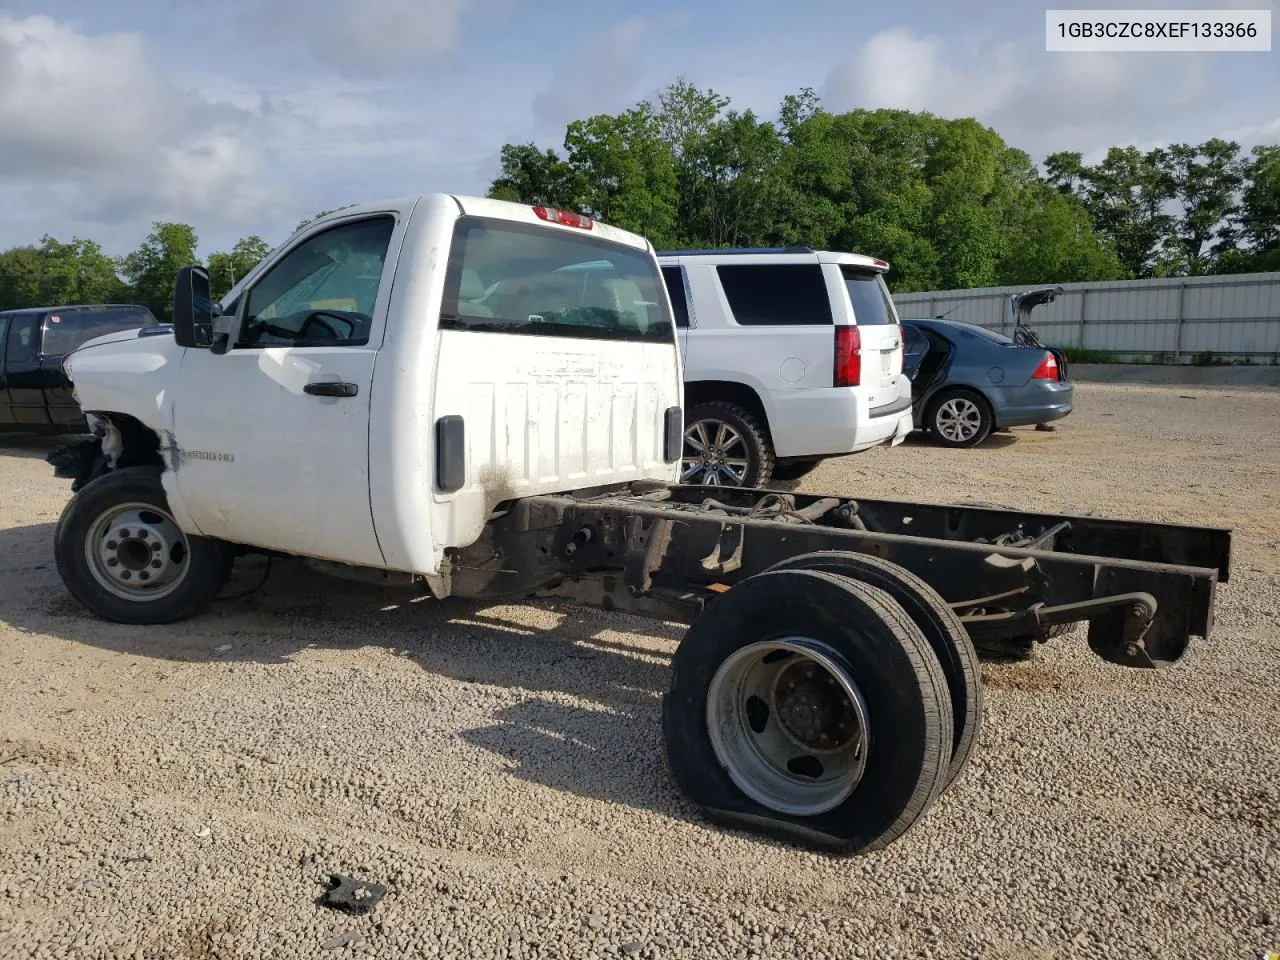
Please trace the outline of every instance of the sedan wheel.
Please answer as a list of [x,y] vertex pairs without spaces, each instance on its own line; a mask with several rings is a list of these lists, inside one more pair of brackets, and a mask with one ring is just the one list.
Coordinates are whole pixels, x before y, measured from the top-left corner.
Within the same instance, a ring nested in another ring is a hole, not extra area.
[[968,447],[976,445],[986,438],[992,427],[992,419],[985,403],[976,396],[966,392],[957,392],[944,395],[935,402],[929,424],[937,440],[946,446],[959,447]]

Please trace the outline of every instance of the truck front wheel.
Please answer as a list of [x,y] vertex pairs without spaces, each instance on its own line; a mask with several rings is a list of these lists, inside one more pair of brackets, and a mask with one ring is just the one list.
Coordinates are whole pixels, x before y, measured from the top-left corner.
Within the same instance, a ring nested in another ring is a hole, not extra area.
[[55,558],[58,571],[69,592],[95,615],[116,622],[142,625],[168,623],[190,617],[207,605],[224,585],[234,556],[229,544],[184,534],[172,518],[156,467],[131,467],[108,473],[90,482],[69,500],[55,530]]
[[724,594],[691,627],[674,656],[671,685],[662,709],[668,760],[679,787],[715,823],[767,834],[845,855],[881,848],[903,834],[931,804],[945,784],[954,739],[947,682],[926,638],[887,592],[836,574],[813,570],[778,570],[749,577]]

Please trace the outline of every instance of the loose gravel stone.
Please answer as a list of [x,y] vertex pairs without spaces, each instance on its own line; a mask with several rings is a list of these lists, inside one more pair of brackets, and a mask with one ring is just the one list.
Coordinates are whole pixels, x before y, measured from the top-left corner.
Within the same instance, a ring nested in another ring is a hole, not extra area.
[[[183,624],[142,629],[92,619],[65,593],[51,562],[52,529],[70,491],[30,447],[0,444],[0,958],[311,958],[337,936],[356,935],[327,954],[387,957],[972,958],[1139,958],[1260,956],[1280,946],[1280,737],[1280,392],[1198,388],[1188,401],[1172,389],[1079,384],[1076,410],[1053,434],[1020,429],[967,451],[943,450],[921,440],[825,463],[801,489],[870,497],[979,502],[1235,528],[1232,579],[1219,588],[1216,632],[1166,671],[1121,670],[1092,656],[1079,629],[1038,649],[1031,663],[983,665],[988,711],[977,754],[962,778],[905,837],[880,854],[841,861],[705,824],[675,790],[664,761],[659,715],[678,627],[559,603],[448,604],[327,579],[278,560],[264,589]],[[315,903],[334,872],[389,886],[371,916],[341,919]]]

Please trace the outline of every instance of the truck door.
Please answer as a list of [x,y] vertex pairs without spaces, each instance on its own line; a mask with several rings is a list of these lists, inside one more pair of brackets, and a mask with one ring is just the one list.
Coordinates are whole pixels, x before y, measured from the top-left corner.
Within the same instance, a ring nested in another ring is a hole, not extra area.
[[0,314],[0,426],[13,423],[11,405],[8,397],[6,377],[6,367],[5,360],[8,328],[11,317],[7,314]]
[[302,235],[236,298],[238,336],[224,355],[201,349],[187,349],[176,385],[173,434],[181,454],[175,480],[183,506],[202,534],[312,557],[375,565],[385,562],[374,531],[370,500],[368,455],[370,400],[375,358],[385,327],[389,290],[405,225],[411,208],[328,223]]
[[5,342],[5,381],[10,423],[31,426],[49,426],[50,422],[45,399],[44,386],[39,357],[39,337],[41,313],[24,311],[12,314]]

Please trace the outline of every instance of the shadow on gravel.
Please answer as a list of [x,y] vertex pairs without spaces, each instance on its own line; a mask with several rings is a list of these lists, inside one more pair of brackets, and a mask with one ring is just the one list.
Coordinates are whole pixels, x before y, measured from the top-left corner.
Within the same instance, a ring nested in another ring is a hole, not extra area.
[[[980,443],[969,449],[996,450],[1006,448],[1019,442],[1015,433],[1000,433],[992,432]],[[908,435],[903,442],[903,446],[932,448],[941,450],[947,448],[933,440],[931,435],[917,430]],[[962,448],[956,452],[962,453],[967,452]]]
[[[304,649],[347,649],[378,645],[431,673],[461,682],[516,689],[528,699],[495,710],[491,723],[459,734],[466,741],[513,761],[516,776],[579,795],[672,812],[673,795],[666,782],[660,730],[660,696],[669,683],[669,655],[684,630],[683,626],[600,612],[560,602],[509,603],[434,600],[415,591],[382,588],[332,579],[293,561],[275,560],[263,587],[246,597],[216,601],[208,612],[187,622],[155,627],[132,627],[95,619],[68,594],[58,576],[52,557],[52,522],[0,530],[0,622],[22,631],[44,634],[136,657],[197,663],[237,661],[283,663]],[[250,587],[261,580],[260,573],[240,569],[226,593]],[[619,779],[616,754],[619,744],[634,752],[628,766],[635,772]],[[582,707],[563,701],[565,695],[585,701]]]
[[43,459],[57,447],[83,439],[86,435],[82,434],[68,435],[29,434],[0,432],[0,457],[10,457],[28,459]]

